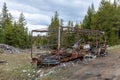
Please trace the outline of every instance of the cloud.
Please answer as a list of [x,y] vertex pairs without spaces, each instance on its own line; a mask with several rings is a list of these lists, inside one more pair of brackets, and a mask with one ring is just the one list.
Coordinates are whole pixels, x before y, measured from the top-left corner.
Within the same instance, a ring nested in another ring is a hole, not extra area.
[[27,24],[27,27],[29,27],[28,31],[29,30],[30,31],[36,29],[44,29],[48,27],[45,25],[37,25]]
[[[40,30],[47,30],[48,26],[44,25],[37,25],[27,24],[27,26],[25,26],[29,29],[27,30],[31,32],[33,30],[37,30],[35,29]],[[47,33],[35,33],[32,35],[37,36],[38,34],[42,35],[45,35]]]
[[25,13],[24,14],[27,20],[29,20],[30,23],[35,24],[41,24],[48,25],[49,22],[50,24],[50,19],[52,19],[48,16],[43,14],[37,14],[33,13],[35,14]]
[[[33,25],[37,26],[40,25],[44,25],[48,26],[50,24],[51,18],[54,14],[55,11],[59,11],[58,12],[60,16],[59,17],[64,20],[64,23],[66,23],[69,21],[67,20],[72,20],[75,24],[75,22],[79,22],[82,21],[86,13],[89,6],[93,3],[94,3],[95,9],[96,10],[97,10],[101,0],[0,0],[1,2],[0,1],[0,7],[2,7],[1,5],[3,5],[3,2],[6,2],[9,10],[15,18],[15,19],[19,17],[20,13],[23,12],[25,16],[26,20],[28,24],[32,24],[28,26],[32,29],[35,27]],[[33,28],[30,27],[31,25]]]

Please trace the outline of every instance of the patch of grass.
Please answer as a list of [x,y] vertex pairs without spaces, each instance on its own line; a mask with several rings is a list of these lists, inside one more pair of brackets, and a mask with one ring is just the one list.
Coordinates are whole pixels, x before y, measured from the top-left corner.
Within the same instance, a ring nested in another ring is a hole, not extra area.
[[4,50],[2,49],[0,49],[0,54],[3,54],[4,52]]
[[55,74],[50,74],[52,75],[49,75],[40,79],[41,80],[62,80],[59,78],[60,77]]
[[[42,77],[40,80],[68,80],[68,77],[69,78],[73,75],[73,73],[71,69],[74,69],[70,67],[66,67],[68,68],[64,68],[59,70],[54,73],[51,74],[47,76]],[[69,80],[71,80],[73,79],[69,79]]]
[[31,66],[30,61],[30,54],[26,54],[22,53],[23,54],[0,54],[0,60],[5,60],[8,62],[4,64],[0,64],[0,80],[33,80],[31,78],[31,74],[33,74],[33,72],[35,69]]
[[19,68],[14,68],[16,69],[5,71],[7,70],[0,70],[0,80],[32,80],[31,74],[32,76],[34,69],[35,68],[33,68],[29,65],[24,66]]
[[116,45],[114,46],[108,47],[109,50],[112,49],[120,48],[120,45]]

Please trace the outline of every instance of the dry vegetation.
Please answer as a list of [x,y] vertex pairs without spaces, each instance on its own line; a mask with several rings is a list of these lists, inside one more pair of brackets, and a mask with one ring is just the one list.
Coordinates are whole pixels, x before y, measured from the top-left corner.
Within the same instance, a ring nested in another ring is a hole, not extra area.
[[26,78],[26,76],[22,75],[22,71],[27,68],[30,68],[30,55],[28,54],[0,54],[0,60],[5,60],[8,62],[6,63],[0,64],[0,80],[22,80]]
[[[119,74],[120,66],[120,48],[115,48],[117,49],[110,49],[109,52],[110,54],[106,57],[94,59],[94,60],[86,62],[77,62],[73,64],[68,65],[65,67],[61,67],[63,68],[58,69],[53,73],[44,77],[39,77],[35,79],[35,78],[36,77],[32,78],[33,75],[30,75],[34,73],[35,69],[31,66],[30,61],[30,54],[23,54],[25,53],[19,54],[0,54],[0,60],[6,60],[7,62],[8,63],[0,64],[0,80],[119,80],[120,78],[120,72]],[[40,72],[39,74],[41,74]]]

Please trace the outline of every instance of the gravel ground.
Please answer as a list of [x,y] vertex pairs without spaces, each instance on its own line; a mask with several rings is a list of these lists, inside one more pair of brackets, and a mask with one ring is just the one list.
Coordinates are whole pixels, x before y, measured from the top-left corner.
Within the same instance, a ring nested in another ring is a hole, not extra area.
[[[62,69],[58,72],[52,74],[54,74],[54,77],[51,77],[50,80],[120,80],[120,48],[115,48],[117,49],[111,49],[107,52],[109,52],[109,55],[105,57],[100,57],[90,61],[85,62],[81,62],[79,61],[74,64],[68,65],[67,65]],[[47,80],[48,77],[43,78],[46,80]]]

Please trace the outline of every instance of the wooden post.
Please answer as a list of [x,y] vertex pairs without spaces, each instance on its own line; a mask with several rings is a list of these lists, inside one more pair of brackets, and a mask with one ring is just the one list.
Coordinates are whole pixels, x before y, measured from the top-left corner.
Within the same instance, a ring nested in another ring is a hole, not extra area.
[[33,58],[33,51],[32,40],[33,36],[32,38],[33,34],[33,31],[31,31],[31,58]]
[[58,52],[58,57],[60,60],[60,31],[61,27],[59,25],[58,30],[58,48],[57,46]]

